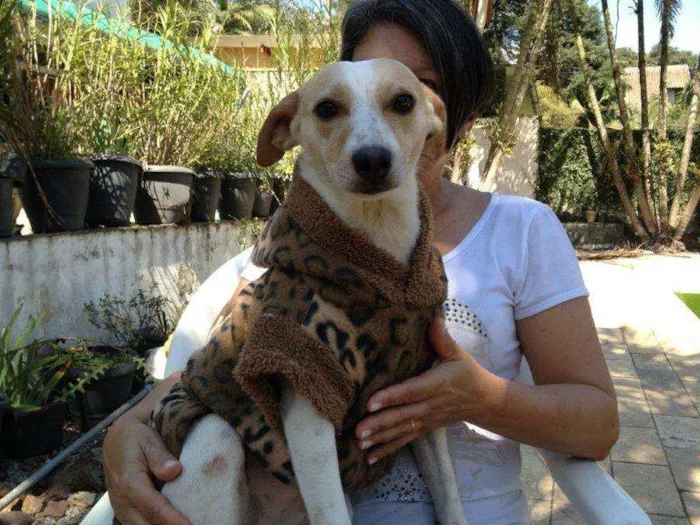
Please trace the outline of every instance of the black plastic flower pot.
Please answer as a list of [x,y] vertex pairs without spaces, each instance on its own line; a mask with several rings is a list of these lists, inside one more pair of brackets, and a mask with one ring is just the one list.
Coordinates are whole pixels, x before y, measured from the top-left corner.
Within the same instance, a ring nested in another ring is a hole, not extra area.
[[144,169],[141,182],[138,187],[134,212],[136,222],[141,225],[162,224],[175,224],[185,222],[189,219],[189,206],[194,176],[194,172],[187,168],[175,166],[149,166]]
[[3,454],[11,458],[21,459],[46,454],[61,447],[63,435],[63,428],[67,414],[67,402],[60,401],[42,407],[26,410],[20,410],[12,408],[6,408],[3,418],[2,427],[0,432]]
[[14,227],[12,196],[14,185],[14,181],[11,179],[0,175],[0,237],[11,237],[13,233]]
[[257,185],[254,173],[228,173],[223,176],[219,208],[220,218],[223,220],[232,220],[247,219],[252,217],[253,207],[255,201]]
[[95,166],[90,179],[90,189],[86,220],[87,225],[91,227],[103,226],[110,227],[129,226],[132,212],[134,208],[139,180],[142,170],[142,165],[134,159],[126,155],[112,154],[97,154],[91,158]]
[[272,188],[273,198],[270,211],[271,215],[275,213],[278,208],[279,208],[286,198],[286,195],[288,187],[288,182],[281,178],[274,178],[272,184]]
[[15,222],[19,212],[14,191],[15,188],[24,184],[26,169],[26,164],[23,158],[13,153],[6,153],[0,157],[0,237],[9,237],[13,235],[15,228]]
[[91,161],[84,159],[40,160],[31,160],[31,167],[27,171],[24,185],[20,191],[22,202],[34,233],[50,233],[83,229],[87,209],[91,171],[95,167]]
[[[128,400],[130,396],[136,368],[135,362],[128,362],[112,368],[107,369],[101,377],[87,384],[84,388],[84,393],[77,392],[75,396],[69,403],[70,414],[72,422],[82,431],[86,431],[92,428]],[[84,376],[85,371],[70,367],[67,372],[67,378],[72,382],[79,380]],[[94,346],[87,349],[92,353],[108,353],[118,351],[114,348],[109,346]]]
[[215,220],[217,208],[221,197],[222,175],[213,171],[195,175],[191,211],[191,220],[194,222],[211,222]]
[[253,210],[253,216],[259,218],[266,218],[270,216],[272,203],[274,199],[272,192],[261,191],[256,194]]

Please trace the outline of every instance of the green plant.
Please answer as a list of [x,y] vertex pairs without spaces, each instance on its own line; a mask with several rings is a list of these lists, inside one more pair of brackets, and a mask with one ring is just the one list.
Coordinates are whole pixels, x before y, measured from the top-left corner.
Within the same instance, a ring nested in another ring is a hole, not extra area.
[[31,4],[28,12],[21,15],[14,0],[0,0],[0,88],[3,95],[0,99],[0,134],[4,135],[13,149],[27,158],[73,158],[77,152],[77,138],[70,123],[72,114],[69,110],[72,96],[69,82],[63,72],[70,71],[73,54],[81,33],[80,15],[74,21],[57,15],[61,8],[60,1],[55,9],[49,9],[48,20],[40,21],[35,4]]
[[[8,324],[0,333],[0,391],[9,397],[11,407],[20,410],[28,410],[42,406],[49,402],[55,394],[65,374],[67,360],[66,356],[59,353],[42,354],[42,350],[46,348],[46,344],[32,336],[42,321],[43,315],[31,319],[26,328],[15,338],[12,333],[24,306],[18,306]],[[72,396],[75,390],[68,388],[55,398],[59,400],[64,400]]]
[[97,304],[91,301],[84,306],[89,322],[94,326],[108,332],[115,341],[118,346],[135,350],[142,349],[147,342],[144,337],[144,330],[153,330],[164,339],[168,336],[178,317],[178,313],[172,302],[165,297],[156,293],[154,287],[149,292],[139,290],[128,298],[119,298],[108,293],[98,300]]

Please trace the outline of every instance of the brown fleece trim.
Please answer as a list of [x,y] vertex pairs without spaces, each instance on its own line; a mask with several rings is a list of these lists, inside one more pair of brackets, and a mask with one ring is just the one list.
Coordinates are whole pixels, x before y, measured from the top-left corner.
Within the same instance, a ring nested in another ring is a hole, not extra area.
[[259,317],[252,329],[233,374],[243,390],[252,398],[263,413],[269,426],[282,432],[279,397],[276,391],[275,376],[285,376],[299,393],[310,399],[316,408],[329,419],[338,430],[342,427],[342,423],[355,395],[354,385],[332,351],[315,340],[299,325],[289,319],[277,316],[265,315]]
[[421,231],[408,268],[386,251],[371,243],[368,238],[339,219],[318,194],[297,172],[294,176],[288,198],[289,214],[319,247],[345,261],[360,271],[364,277],[393,302],[400,303],[405,302],[415,306],[429,306],[442,302],[446,293],[446,280],[439,256],[432,245],[432,213],[427,197],[420,189],[419,209],[421,224]]

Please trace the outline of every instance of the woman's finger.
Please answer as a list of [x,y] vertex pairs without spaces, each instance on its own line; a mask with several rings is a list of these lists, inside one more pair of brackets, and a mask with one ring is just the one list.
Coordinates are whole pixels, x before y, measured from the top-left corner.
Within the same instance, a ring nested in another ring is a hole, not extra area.
[[179,476],[182,470],[182,466],[168,450],[160,439],[150,439],[143,447],[143,451],[147,461],[150,471],[160,480],[165,482],[172,481]]
[[412,419],[404,422],[384,431],[377,433],[366,439],[361,441],[360,446],[364,450],[376,445],[390,442],[408,436],[422,433],[425,425],[419,420]]
[[128,501],[147,521],[151,525],[191,525],[187,519],[175,510],[163,495],[154,488],[148,475],[140,472],[136,474],[129,480],[126,490]]
[[442,377],[434,373],[434,368],[420,375],[395,385],[393,385],[374,394],[369,400],[367,407],[370,412],[374,413],[387,408],[403,405],[422,402],[435,396],[436,389],[442,381]]
[[403,437],[373,449],[368,459],[369,464],[372,464],[378,460],[390,455],[396,452],[416,439],[421,434],[415,433]]
[[427,421],[433,411],[427,402],[420,403],[410,404],[384,410],[377,414],[371,416],[359,423],[356,429],[356,435],[358,439],[364,440],[379,433],[387,431],[407,423],[411,420],[420,421]]

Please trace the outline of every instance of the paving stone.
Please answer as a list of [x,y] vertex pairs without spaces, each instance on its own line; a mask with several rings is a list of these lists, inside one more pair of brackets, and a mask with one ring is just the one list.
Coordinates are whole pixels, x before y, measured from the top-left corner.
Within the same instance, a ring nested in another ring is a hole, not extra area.
[[620,437],[617,443],[613,448],[611,454],[613,461],[620,461],[636,463],[662,465],[666,465],[667,463],[663,448],[660,441],[656,429],[642,428],[620,427]]
[[647,328],[625,326],[623,329],[624,336],[630,353],[658,353],[663,351],[652,330]]
[[598,336],[601,345],[619,343],[625,344],[625,339],[624,334],[622,328],[597,328]]
[[682,504],[669,467],[666,466],[613,462],[613,470],[615,474],[615,479],[622,488],[648,513],[679,517],[686,517]]
[[638,371],[640,379],[652,413],[655,414],[694,417],[698,417],[699,414],[681,382],[673,371],[661,369],[644,369]]
[[700,492],[700,450],[690,449],[683,449],[666,447],[666,455],[677,485],[680,490],[684,490],[692,492]]
[[652,416],[649,412],[641,412],[628,410],[624,410],[619,406],[619,420],[621,426],[645,428],[655,428]]
[[552,504],[551,501],[546,501],[535,499],[528,499],[529,514],[530,520],[530,525],[549,525],[550,523],[551,508]]
[[578,512],[574,509],[566,496],[557,485],[555,486],[554,495],[552,506],[552,516],[551,525],[586,525],[585,522]]
[[667,416],[661,416],[655,415],[654,420],[658,429],[660,438],[662,443],[665,447],[680,448],[691,448],[696,450],[700,450],[700,419],[694,418]]
[[665,354],[661,353],[659,354],[631,354],[635,366],[638,370],[655,369],[662,369],[672,371],[672,366]]
[[658,515],[649,515],[653,525],[689,525],[690,521],[686,518],[671,517]]
[[681,492],[682,496],[691,524],[692,525],[700,525],[700,493]]
[[610,456],[607,457],[607,458],[602,461],[597,462],[603,469],[608,474],[612,476],[612,460]]
[[532,447],[521,446],[522,466],[521,478],[525,493],[529,499],[551,501],[554,483],[550,471],[537,452]]
[[619,359],[619,360],[606,361],[608,368],[611,377],[630,377],[634,378],[638,377],[636,369],[634,364],[632,360]]
[[696,355],[694,356],[687,356],[683,357],[673,356],[669,356],[669,360],[678,375],[682,381],[697,381],[700,376],[700,356]]
[[696,405],[700,404],[700,380],[696,379],[691,379],[681,378],[683,384],[692,400]]

